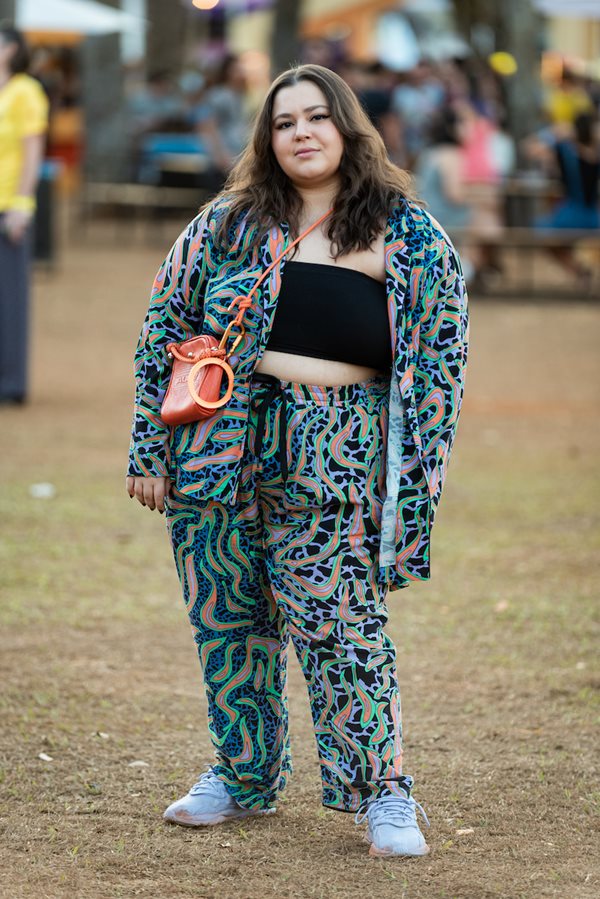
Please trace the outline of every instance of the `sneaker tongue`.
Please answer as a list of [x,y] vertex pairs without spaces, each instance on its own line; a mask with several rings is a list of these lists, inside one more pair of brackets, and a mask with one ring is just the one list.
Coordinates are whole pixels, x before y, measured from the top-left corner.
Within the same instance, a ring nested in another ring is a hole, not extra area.
[[224,786],[219,778],[212,771],[204,773],[196,784],[189,791],[191,795],[198,795],[202,793],[210,793],[214,795],[221,795],[225,790]]
[[389,823],[399,826],[403,826],[407,824],[414,823],[414,803],[401,797],[385,797],[373,803],[371,809],[371,815],[374,824],[380,824]]

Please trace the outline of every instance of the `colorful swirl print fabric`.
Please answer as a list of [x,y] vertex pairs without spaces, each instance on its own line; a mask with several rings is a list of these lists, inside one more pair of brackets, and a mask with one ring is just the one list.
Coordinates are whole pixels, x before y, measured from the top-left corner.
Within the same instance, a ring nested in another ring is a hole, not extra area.
[[[390,379],[389,430],[385,504],[381,532],[381,562],[388,570],[389,586],[399,587],[430,576],[430,534],[448,468],[462,400],[468,343],[467,295],[458,257],[444,230],[424,209],[400,197],[391,210],[385,232],[385,266],[393,366]],[[246,337],[232,358],[236,373],[236,386],[230,403],[211,418],[170,431],[159,415],[171,371],[165,348],[170,341],[181,341],[201,331],[220,338],[232,318],[228,308],[237,294],[246,294],[290,238],[287,224],[274,225],[255,248],[251,246],[256,226],[244,219],[231,231],[226,249],[216,239],[216,230],[228,204],[222,199],[193,220],[179,237],[158,273],[136,353],[136,402],[132,434],[129,475],[171,476],[189,500],[213,499],[227,505],[236,505],[247,430],[250,379],[267,344],[276,311],[285,259],[273,270],[260,289],[246,320]]]
[[356,810],[365,798],[410,788],[411,778],[402,773],[401,709],[394,646],[383,630],[388,615],[378,555],[385,474],[384,466],[389,382],[386,378],[339,388],[319,388],[273,380],[252,383],[249,426],[237,503],[231,506],[209,498],[205,503],[193,501],[177,490],[169,500],[168,523],[174,554],[203,671],[209,711],[209,727],[217,758],[215,769],[237,801],[247,808],[268,808],[284,788],[292,768],[288,732],[286,662],[290,638],[306,678],[320,762],[324,805],[344,811]]

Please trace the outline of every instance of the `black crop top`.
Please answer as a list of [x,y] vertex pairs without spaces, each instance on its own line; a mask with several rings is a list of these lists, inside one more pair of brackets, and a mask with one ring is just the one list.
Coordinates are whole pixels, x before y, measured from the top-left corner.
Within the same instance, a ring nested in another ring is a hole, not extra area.
[[391,366],[391,346],[385,285],[366,274],[344,267],[325,264],[288,261],[285,265],[275,318],[267,347],[271,350],[385,370]]

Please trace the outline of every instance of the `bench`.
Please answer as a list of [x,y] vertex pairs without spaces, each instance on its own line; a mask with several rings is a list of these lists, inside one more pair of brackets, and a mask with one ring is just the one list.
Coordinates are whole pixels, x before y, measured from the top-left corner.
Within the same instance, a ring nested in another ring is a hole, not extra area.
[[586,263],[594,271],[596,289],[587,295],[600,300],[600,287],[597,282],[600,274],[600,229],[542,229],[512,226],[505,226],[497,236],[491,237],[480,235],[468,228],[450,230],[449,235],[460,251],[472,246],[497,246],[505,259],[508,251],[513,251],[517,278],[512,284],[510,277],[500,277],[494,285],[476,291],[492,295],[531,295],[558,296],[581,294],[581,285],[569,280],[569,274],[565,272],[563,284],[553,277],[543,285],[538,278],[541,265],[547,274],[549,257],[543,252],[563,248],[581,248],[590,256]]
[[90,182],[83,185],[80,196],[78,221],[77,226],[86,229],[89,223],[99,214],[113,216],[117,236],[122,237],[122,226],[126,225],[130,234],[132,220],[160,226],[167,219],[176,215],[185,221],[189,221],[209,198],[206,192],[200,189],[184,187],[170,187],[133,183]]
[[106,207],[138,209],[171,209],[176,208],[191,209],[198,208],[205,199],[201,190],[195,188],[181,187],[166,187],[144,184],[130,183],[89,182],[82,187],[81,204],[89,209],[97,206]]

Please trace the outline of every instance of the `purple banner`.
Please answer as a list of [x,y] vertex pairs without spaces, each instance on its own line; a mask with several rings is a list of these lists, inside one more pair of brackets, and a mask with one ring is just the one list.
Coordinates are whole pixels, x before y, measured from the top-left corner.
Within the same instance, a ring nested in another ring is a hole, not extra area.
[[220,0],[230,11],[250,12],[268,8],[273,5],[273,0]]

